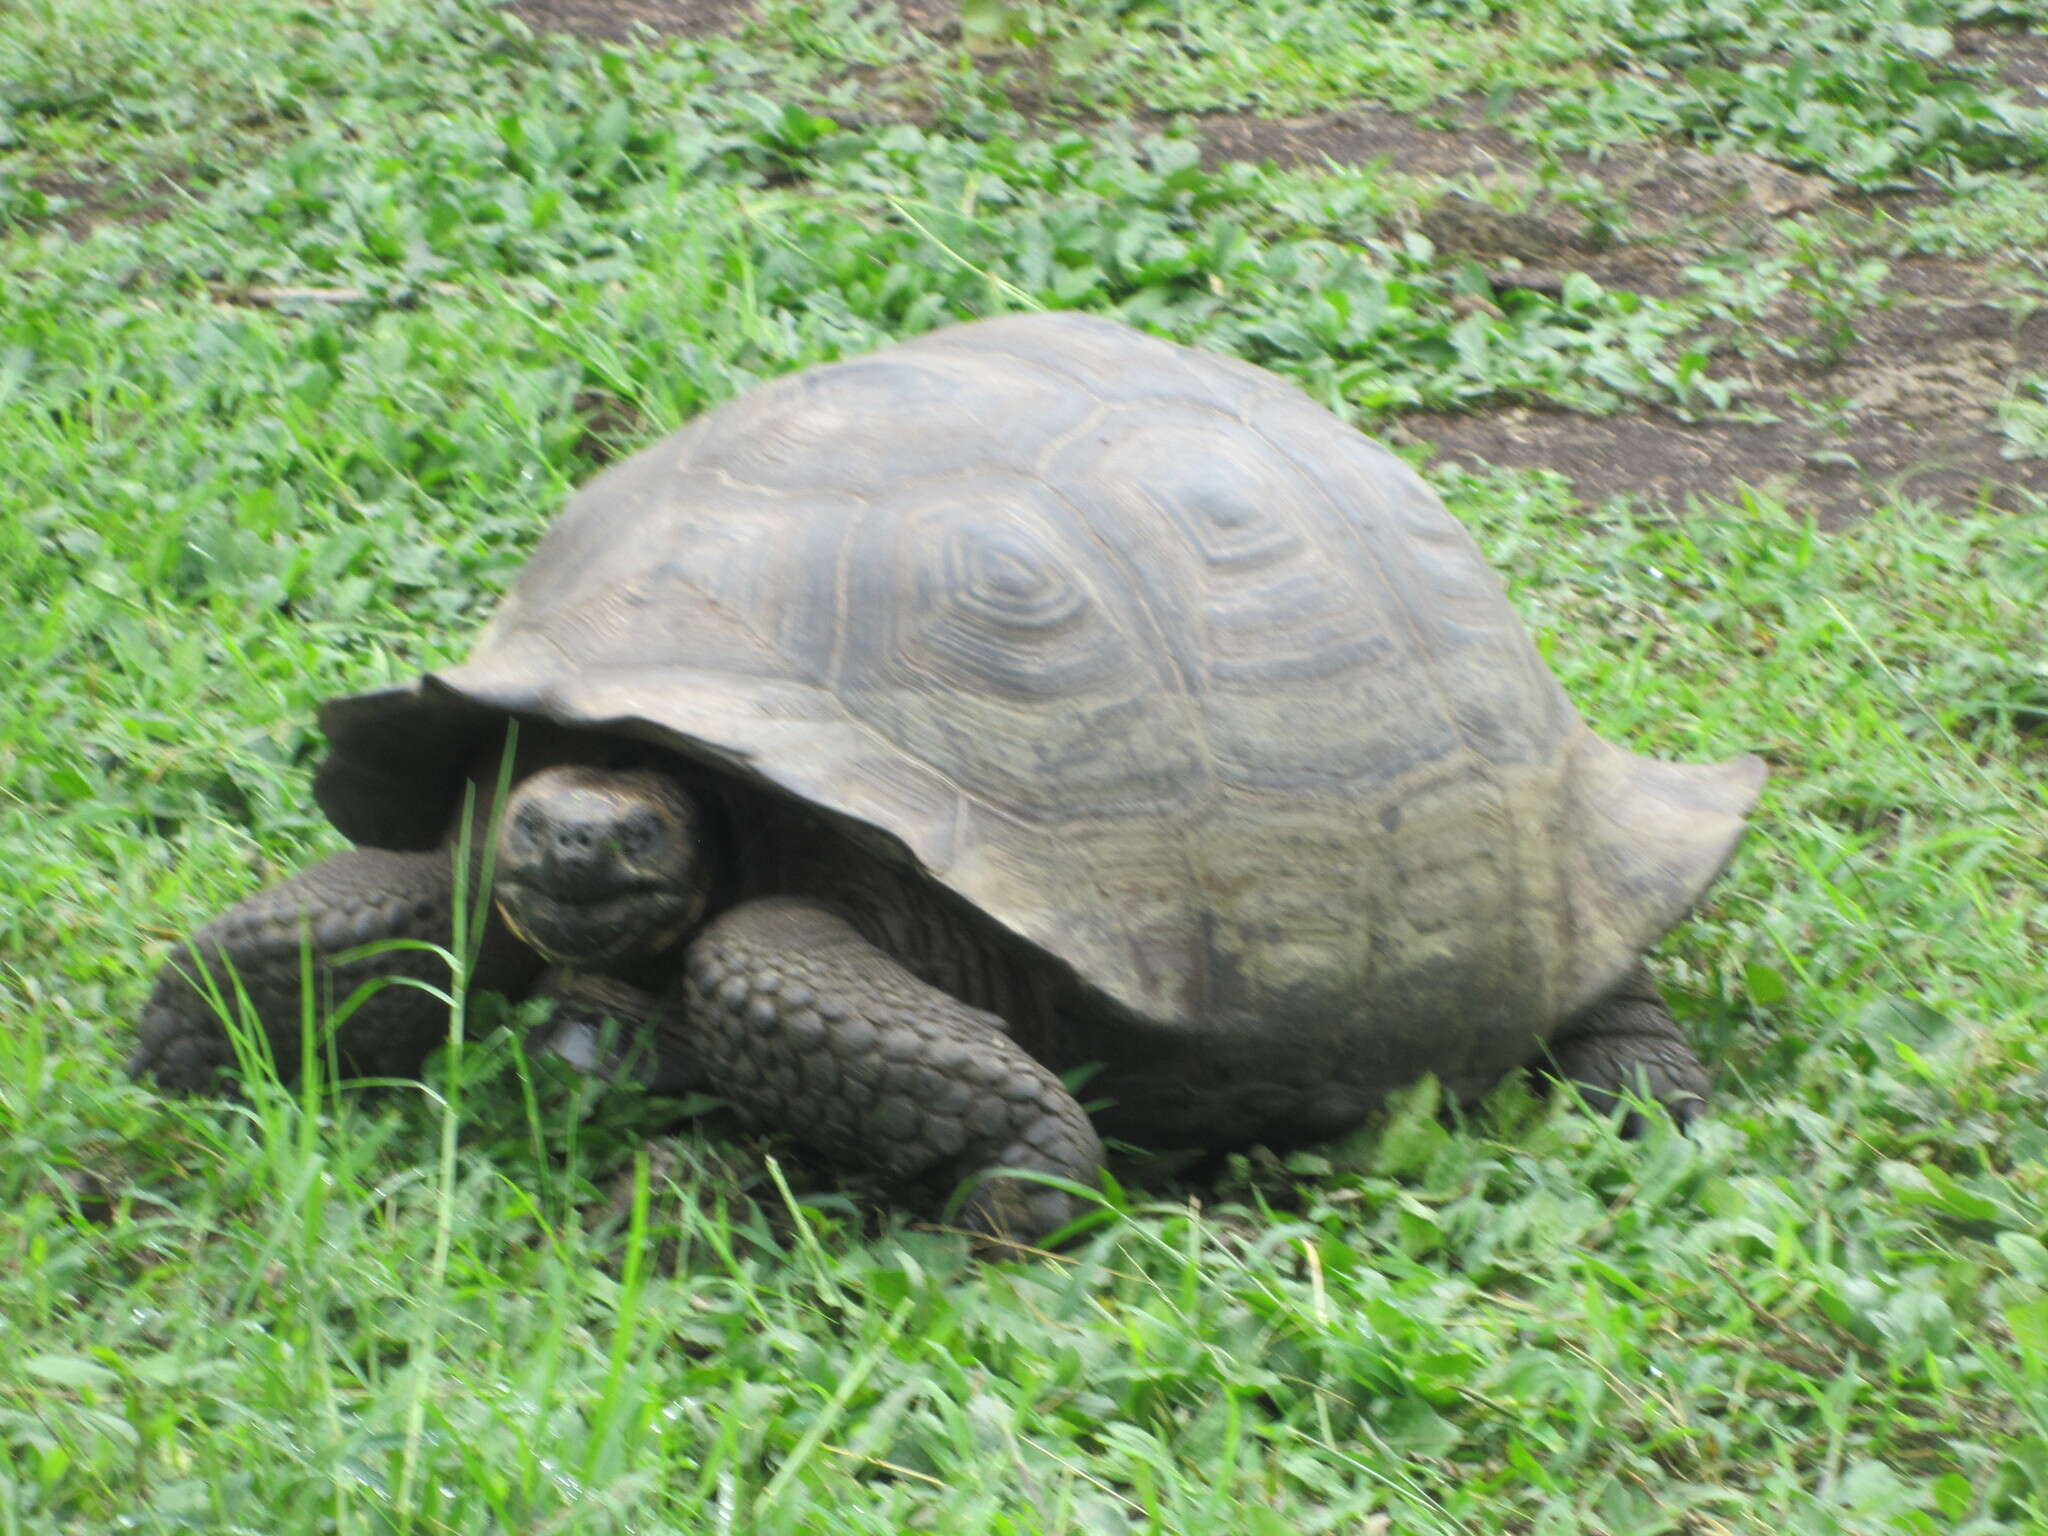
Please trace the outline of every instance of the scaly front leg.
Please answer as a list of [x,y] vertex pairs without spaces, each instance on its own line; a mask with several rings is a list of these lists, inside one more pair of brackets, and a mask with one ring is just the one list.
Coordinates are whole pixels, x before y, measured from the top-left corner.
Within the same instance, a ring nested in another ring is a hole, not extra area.
[[[410,1076],[447,1033],[446,1006],[411,980],[447,990],[450,970],[441,956],[409,946],[342,961],[346,952],[384,940],[411,939],[448,947],[453,941],[453,857],[446,849],[421,853],[351,848],[235,905],[174,950],[160,972],[143,1012],[128,1071],[173,1092],[205,1091],[237,1064],[233,1044],[208,988],[237,1011],[237,985],[246,996],[281,1076],[291,1079],[301,1066],[304,960],[311,955],[316,1019],[324,1031],[331,1011],[367,982],[386,979],[333,1033],[341,1069],[349,1075]],[[511,992],[525,987],[539,962],[493,915],[470,979],[474,986]]]
[[[1001,1021],[923,983],[826,907],[790,897],[749,902],[724,914],[691,944],[686,962],[688,1031],[711,1088],[763,1124],[783,1129],[829,1156],[905,1179],[948,1168],[964,1174],[1010,1168],[1044,1172],[1092,1186],[1102,1160],[1102,1146],[1083,1109],[1054,1074],[1009,1038]],[[1078,1214],[1073,1195],[1037,1181],[985,1176],[962,1216],[971,1229],[1004,1242],[1033,1243]]]

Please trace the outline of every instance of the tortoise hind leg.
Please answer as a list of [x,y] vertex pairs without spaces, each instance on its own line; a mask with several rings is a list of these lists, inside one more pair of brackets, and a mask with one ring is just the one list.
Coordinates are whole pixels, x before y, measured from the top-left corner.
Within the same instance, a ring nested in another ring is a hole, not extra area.
[[[453,857],[446,849],[420,853],[351,848],[231,907],[174,950],[159,973],[143,1012],[128,1072],[173,1092],[205,1091],[238,1062],[234,1045],[211,993],[237,1011],[237,987],[245,995],[281,1077],[289,1079],[300,1069],[304,959],[309,954],[316,967],[313,998],[320,1014],[345,1001],[364,983],[387,978],[336,1030],[333,1043],[344,1071],[356,1075],[412,1075],[447,1031],[447,1007],[413,980],[446,991],[450,972],[440,955],[414,948],[395,948],[341,962],[333,957],[382,940],[409,939],[447,946],[453,927]],[[504,991],[524,985],[538,963],[493,917],[471,979],[473,985]]]
[[[1635,1091],[1665,1107],[1678,1127],[1687,1128],[1705,1111],[1710,1085],[1708,1074],[1670,1012],[1647,967],[1639,964],[1608,997],[1584,1011],[1551,1039],[1542,1069],[1550,1077],[1576,1085],[1595,1113],[1609,1114],[1625,1092]],[[1638,1136],[1644,1128],[1639,1114],[1630,1111],[1623,1123],[1623,1135]]]
[[[763,1124],[785,1130],[828,1156],[904,1179],[950,1169],[965,1174],[1008,1168],[1037,1171],[1092,1185],[1101,1162],[1102,1146],[1083,1109],[1054,1074],[1009,1038],[1002,1021],[924,983],[826,907],[792,897],[748,901],[718,918],[689,947],[685,997],[689,1033],[709,1087]],[[1016,1244],[1037,1241],[1078,1214],[1072,1195],[1037,1181],[984,1177],[962,1213],[965,1224],[987,1237]]]

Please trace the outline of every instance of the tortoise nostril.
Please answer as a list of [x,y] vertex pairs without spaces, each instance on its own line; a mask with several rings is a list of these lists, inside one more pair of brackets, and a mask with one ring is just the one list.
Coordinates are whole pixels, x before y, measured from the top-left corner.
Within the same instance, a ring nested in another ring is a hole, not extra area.
[[549,860],[555,868],[566,875],[589,876],[606,862],[611,849],[598,828],[586,823],[569,823],[555,828]]
[[580,818],[560,817],[547,827],[542,849],[541,870],[544,881],[561,896],[586,900],[610,888],[617,881],[614,866],[615,844],[605,824]]

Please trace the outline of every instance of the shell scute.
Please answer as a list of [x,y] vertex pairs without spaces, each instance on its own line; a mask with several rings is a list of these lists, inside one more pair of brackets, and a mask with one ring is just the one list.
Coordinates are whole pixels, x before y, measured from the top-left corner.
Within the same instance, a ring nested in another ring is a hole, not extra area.
[[1096,561],[1063,508],[1038,485],[982,476],[972,486],[950,482],[905,491],[865,522],[852,553],[834,691],[851,715],[919,761],[933,766],[996,813],[1044,823],[1110,810],[1133,815],[1178,802],[1199,771],[1194,742],[1172,717],[1170,686],[1129,594],[1102,580]]

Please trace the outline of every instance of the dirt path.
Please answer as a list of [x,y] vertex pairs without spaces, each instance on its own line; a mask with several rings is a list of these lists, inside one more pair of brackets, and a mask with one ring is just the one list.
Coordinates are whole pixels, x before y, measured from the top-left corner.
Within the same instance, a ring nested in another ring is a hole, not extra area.
[[[1401,417],[1387,435],[1430,442],[1447,456],[1515,467],[1554,467],[1591,503],[1629,494],[1674,507],[1696,496],[1727,498],[1744,486],[1766,490],[1835,524],[1890,495],[2014,506],[2021,491],[2048,497],[2048,459],[2008,459],[1997,410],[2025,376],[2048,368],[2048,307],[2004,288],[1977,261],[1920,255],[1900,259],[1847,317],[1830,314],[1826,293],[1778,305],[1721,342],[1741,355],[1732,371],[1743,385],[1733,412],[1694,420],[1651,408],[1605,416],[1527,408]],[[1602,239],[1576,214],[1557,206],[1516,214],[1456,193],[1426,209],[1418,226],[1440,249],[1473,256],[1501,290],[1558,288],[1566,272],[1583,271],[1608,287],[1655,295],[1677,292],[1702,252],[1746,249],[1762,262],[1790,247],[1789,221],[1830,210],[1839,217],[1804,226],[1804,238],[1832,240],[1831,257],[1849,267],[1883,238],[1884,199],[1844,199],[1823,179],[1801,175],[1751,154],[1680,151],[1626,153],[1579,166],[1628,208],[1618,239]],[[1219,117],[1201,124],[1211,163],[1238,158],[1294,166],[1371,164],[1474,186],[1533,187],[1532,153],[1510,134],[1480,121],[1455,130],[1424,128],[1390,111],[1366,108],[1290,121]]]
[[638,28],[665,35],[700,35],[729,30],[754,11],[753,0],[518,0],[508,8],[536,32],[557,32],[604,40],[624,40],[634,36]]

